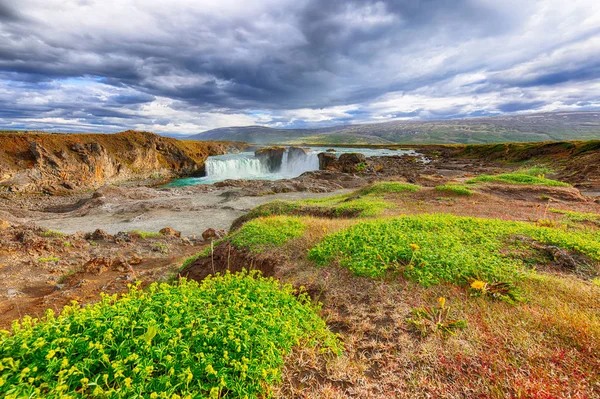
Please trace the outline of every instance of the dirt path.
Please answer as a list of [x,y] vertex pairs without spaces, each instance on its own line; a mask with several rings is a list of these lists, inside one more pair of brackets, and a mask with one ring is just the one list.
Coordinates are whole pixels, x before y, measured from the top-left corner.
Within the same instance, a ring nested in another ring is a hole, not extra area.
[[[294,200],[335,195],[347,192],[343,190],[327,193],[294,192],[260,196],[242,196],[240,188],[222,188],[207,192],[199,192],[192,189],[162,190],[134,188],[115,188],[103,193],[102,197],[84,199],[80,205],[72,205],[68,212],[60,212],[20,211],[21,221],[68,234],[72,234],[79,231],[88,232],[99,228],[111,234],[115,234],[120,231],[128,231],[137,230],[155,232],[167,226],[181,232],[183,236],[200,235],[208,228],[228,230],[233,220],[260,204],[278,199],[285,200]],[[63,209],[68,209],[69,205],[62,205]]]

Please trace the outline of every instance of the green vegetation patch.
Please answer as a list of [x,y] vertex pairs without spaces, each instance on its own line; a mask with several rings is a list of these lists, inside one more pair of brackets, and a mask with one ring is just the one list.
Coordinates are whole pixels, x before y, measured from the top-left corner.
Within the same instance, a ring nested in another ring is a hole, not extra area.
[[468,184],[494,182],[513,184],[530,185],[538,185],[555,187],[560,186],[570,186],[569,184],[555,180],[546,178],[544,173],[538,173],[547,170],[540,167],[533,167],[528,169],[524,169],[514,172],[495,175],[481,175],[467,181]]
[[130,233],[139,235],[142,239],[158,237],[159,237],[163,236],[158,232],[149,232],[137,230],[131,230]]
[[600,260],[600,242],[593,232],[575,232],[537,226],[522,222],[475,218],[438,214],[424,214],[381,220],[363,222],[327,236],[309,252],[309,257],[322,267],[336,261],[357,275],[378,278],[391,271],[399,271],[407,278],[426,286],[447,282],[464,285],[473,279],[493,283],[498,281],[515,282],[526,268],[521,259],[503,253],[507,240],[515,236],[525,236],[542,243],[580,252],[596,261]]
[[303,294],[296,296],[292,287],[254,274],[241,273],[207,278],[200,283],[182,280],[178,285],[154,284],[146,291],[135,288],[120,298],[105,295],[99,303],[83,308],[76,305],[67,308],[56,318],[50,310],[41,323],[26,317],[21,324],[14,322],[12,335],[6,332],[0,334],[0,396],[7,399],[35,397],[60,398],[260,398],[268,397],[269,387],[280,380],[285,355],[296,345],[321,346],[323,350],[340,351],[339,343],[317,314],[318,308]]
[[362,217],[370,217],[379,215],[387,208],[393,207],[393,205],[383,200],[382,196],[387,193],[414,192],[419,190],[420,186],[405,183],[391,182],[378,182],[348,194],[320,198],[295,201],[288,201],[278,200],[261,205],[253,209],[247,214],[242,216],[232,223],[231,231],[239,229],[246,222],[260,217],[280,215],[312,216],[319,217],[343,217],[347,218]]
[[302,236],[306,227],[298,217],[284,216],[277,216],[257,219],[249,222],[242,226],[242,228],[227,238],[233,245],[239,248],[246,248],[253,252],[259,253],[271,248],[282,246],[291,240]]
[[43,233],[43,237],[48,238],[59,238],[64,236],[64,233],[54,230],[48,230]]
[[574,211],[562,210],[554,208],[550,208],[549,211],[553,213],[561,214],[562,215],[569,220],[575,222],[587,222],[600,223],[600,214],[579,212]]
[[436,190],[445,193],[465,196],[469,196],[474,194],[474,192],[466,186],[457,184],[445,184],[447,185],[443,185],[435,187]]

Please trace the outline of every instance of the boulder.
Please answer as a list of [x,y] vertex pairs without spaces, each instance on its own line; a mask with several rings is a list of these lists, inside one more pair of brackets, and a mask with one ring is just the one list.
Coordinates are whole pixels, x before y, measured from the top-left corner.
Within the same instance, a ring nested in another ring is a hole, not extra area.
[[86,239],[91,240],[97,241],[108,240],[112,239],[113,237],[105,231],[101,229],[96,229],[93,233],[89,234],[86,235]]
[[159,231],[160,234],[166,236],[179,237],[177,238],[181,237],[181,232],[175,230],[174,228],[170,227],[165,227]]
[[212,228],[208,229],[202,233],[202,237],[204,241],[206,241],[223,238],[226,234],[224,230],[219,230]]
[[345,153],[340,156],[339,161],[342,164],[355,164],[362,163],[366,161],[366,157],[362,154],[358,153]]
[[320,153],[318,154],[319,162],[319,169],[322,170],[328,170],[330,166],[336,163],[337,162],[337,158],[335,154],[329,153]]
[[283,156],[286,151],[286,147],[277,146],[273,147],[268,147],[260,149],[255,152],[255,156],[268,168],[270,172],[277,172],[281,168]]

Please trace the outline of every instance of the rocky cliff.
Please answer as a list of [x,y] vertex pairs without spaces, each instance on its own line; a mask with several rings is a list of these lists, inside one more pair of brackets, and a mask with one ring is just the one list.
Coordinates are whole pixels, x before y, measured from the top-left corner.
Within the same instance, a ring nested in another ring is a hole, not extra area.
[[41,191],[52,194],[66,193],[70,191],[96,188],[107,183],[115,183],[131,180],[154,178],[167,178],[202,174],[204,170],[204,162],[208,156],[223,154],[229,151],[245,148],[243,143],[180,141],[145,132],[128,131],[116,134],[78,134],[16,133],[0,134],[0,191],[23,192],[37,192]]

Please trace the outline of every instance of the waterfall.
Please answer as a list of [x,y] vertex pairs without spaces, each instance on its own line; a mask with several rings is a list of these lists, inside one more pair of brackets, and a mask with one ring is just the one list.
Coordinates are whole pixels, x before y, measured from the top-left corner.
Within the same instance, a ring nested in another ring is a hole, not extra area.
[[286,150],[283,155],[281,165],[279,169],[272,172],[269,169],[268,161],[261,160],[252,153],[229,154],[220,156],[209,157],[205,163],[206,178],[212,181],[216,181],[228,179],[275,179],[296,177],[305,172],[319,169],[319,163],[316,151],[306,150],[292,148]]
[[207,178],[223,180],[228,179],[245,179],[260,178],[268,174],[268,168],[260,162],[261,161],[253,156],[255,155],[237,154],[234,156],[229,155],[216,157],[208,157],[205,167]]
[[306,152],[288,150],[284,153],[280,172],[283,176],[290,177],[295,177],[300,175],[305,172],[319,169],[319,162],[317,153],[313,151]]

